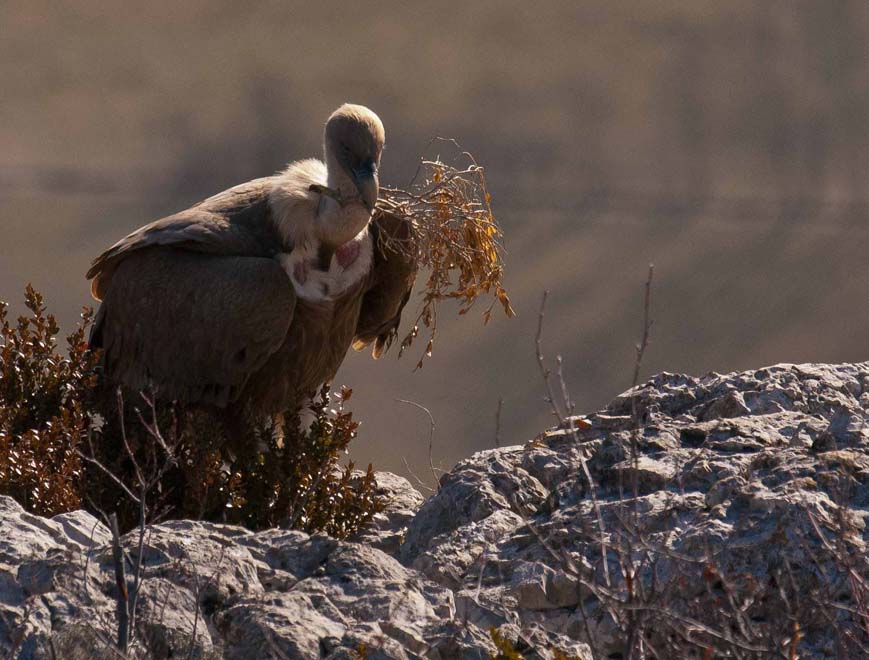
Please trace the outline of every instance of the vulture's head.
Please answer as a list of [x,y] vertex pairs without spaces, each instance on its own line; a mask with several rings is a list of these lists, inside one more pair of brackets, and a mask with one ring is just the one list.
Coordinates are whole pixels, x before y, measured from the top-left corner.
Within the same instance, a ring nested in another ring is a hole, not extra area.
[[357,196],[369,213],[373,212],[378,197],[379,187],[379,179],[378,174],[385,137],[384,127],[378,116],[372,110],[360,105],[344,104],[330,116],[325,126],[324,147],[325,155],[330,177],[330,185],[336,185],[342,194]]

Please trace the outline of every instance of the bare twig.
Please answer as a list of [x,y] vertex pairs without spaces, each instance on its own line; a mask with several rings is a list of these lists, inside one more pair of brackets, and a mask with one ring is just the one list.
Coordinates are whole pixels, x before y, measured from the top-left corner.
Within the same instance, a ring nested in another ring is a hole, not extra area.
[[194,570],[193,576],[196,584],[195,605],[195,611],[190,643],[187,656],[188,660],[192,660],[195,656],[196,646],[196,635],[199,623],[201,606],[200,604],[204,590],[217,579],[223,569],[222,565],[225,557],[225,552],[226,548],[222,547],[213,573],[203,585],[200,585],[199,576]]
[[113,513],[109,516],[110,529],[112,534],[112,550],[117,592],[116,598],[117,634],[117,647],[122,653],[126,653],[128,647],[130,614],[129,609],[129,600],[127,587],[123,552],[118,528],[117,515]]
[[93,539],[96,529],[99,524],[99,520],[95,518],[89,537],[89,542],[88,547],[85,551],[85,561],[83,567],[83,588],[85,596],[89,602],[90,601],[90,597],[88,581],[88,573],[90,561],[90,557],[93,546]]
[[[126,433],[125,408],[122,391],[118,388],[116,395],[121,440],[127,457],[133,467],[137,493],[97,458],[90,433],[87,438],[90,455],[76,449],[79,456],[85,461],[95,466],[127,495],[138,507],[138,530],[137,549],[135,559],[129,559],[120,541],[117,516],[114,512],[108,516],[91,501],[92,506],[105,518],[112,532],[116,580],[119,592],[117,609],[118,649],[124,654],[135,634],[135,622],[139,597],[144,576],[144,560],[148,519],[151,513],[148,503],[149,493],[156,487],[167,470],[175,463],[174,450],[166,441],[159,429],[154,399],[141,392],[141,396],[151,411],[151,421],[147,422],[139,410],[135,410],[139,420],[155,443],[163,452],[162,460],[157,458],[156,449],[144,458],[144,464],[136,455]],[[125,564],[129,560],[132,572],[132,581],[128,585]]]
[[500,449],[500,438],[501,420],[501,416],[503,404],[503,397],[499,397],[496,411],[495,420],[495,447]]
[[[548,402],[553,414],[562,426],[566,421],[570,433],[575,442],[579,444],[575,418],[572,413],[574,408],[563,374],[562,359],[558,356],[558,374],[562,395],[562,402],[566,415],[562,413],[558,405],[551,379],[551,372],[546,366],[545,358],[542,343],[546,304],[549,292],[544,290],[541,301],[535,338],[535,354],[542,378],[547,390]],[[583,474],[587,481],[590,494],[597,519],[603,571],[606,587],[611,585],[608,563],[606,532],[599,502],[596,493],[596,487],[583,452],[580,449],[579,458]]]
[[412,401],[401,399],[396,399],[397,402],[413,406],[422,411],[425,412],[429,419],[430,425],[428,452],[429,466],[434,482],[439,489],[439,477],[437,473],[437,470],[433,464],[433,440],[436,429],[436,426],[434,418],[430,410],[418,403]]
[[557,402],[551,381],[551,372],[546,366],[542,346],[542,336],[546,304],[549,294],[549,290],[544,290],[538,315],[537,331],[535,337],[536,358],[547,392],[547,403],[549,403],[552,412],[560,424],[564,421],[565,416],[560,409]]
[[140,502],[139,497],[132,492],[129,487],[125,484],[108,468],[97,459],[92,456],[88,455],[76,448],[75,450],[78,456],[83,460],[95,466],[114,482],[118,487],[122,489],[127,496],[133,501],[138,504]]
[[[631,486],[634,506],[632,524],[637,528],[639,515],[637,509],[639,493],[639,430],[640,424],[637,392],[631,391],[631,404],[632,430],[630,436],[630,447],[632,467],[631,474]],[[650,333],[653,322],[650,317],[651,291],[654,272],[654,265],[650,263],[644,290],[643,323],[643,329],[640,342],[635,347],[635,363],[631,387],[633,391],[637,387],[643,359],[649,343]],[[620,490],[622,477],[621,470],[619,474]]]
[[145,506],[145,492],[143,492],[140,507],[140,518],[138,532],[138,542],[136,559],[133,565],[134,573],[133,580],[133,584],[130,590],[130,623],[131,637],[135,635],[135,622],[137,614],[137,608],[142,582],[144,578],[144,554],[146,527],[146,516],[147,510]]
[[119,386],[116,390],[116,402],[118,410],[120,432],[122,440],[126,453],[134,468],[138,484],[144,483],[144,476],[134,453],[129,444],[126,430],[124,412],[124,403],[122,390]]
[[636,357],[632,382],[632,387],[636,387],[638,383],[640,371],[644,355],[649,342],[650,332],[653,322],[650,317],[651,290],[654,272],[654,265],[650,264],[648,270],[648,274],[645,286],[644,305],[643,330],[640,343],[636,347]]
[[560,386],[562,396],[562,400],[566,416],[573,416],[575,412],[575,405],[569,392],[563,370],[563,361],[562,357],[559,353],[556,357],[557,371],[557,376]]
[[416,473],[412,470],[405,456],[402,456],[402,460],[407,471],[414,479],[417,483],[418,486],[422,488],[431,493],[437,492],[436,490],[428,485],[420,479]]

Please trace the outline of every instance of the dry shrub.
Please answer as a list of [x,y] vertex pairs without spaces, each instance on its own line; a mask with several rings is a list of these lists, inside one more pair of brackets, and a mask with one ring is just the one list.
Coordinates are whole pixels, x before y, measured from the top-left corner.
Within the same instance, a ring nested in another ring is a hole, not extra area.
[[[306,430],[298,412],[286,415],[279,429],[267,424],[249,427],[241,445],[236,442],[220,472],[214,474],[217,483],[218,505],[222,510],[221,519],[256,529],[281,526],[312,532],[323,531],[335,538],[344,539],[362,527],[384,506],[377,496],[373,468],[370,463],[363,477],[357,478],[352,461],[342,468],[338,463],[347,453],[350,442],[356,437],[359,424],[343,406],[353,393],[348,387],[335,394],[325,385],[309,410],[315,419]],[[209,506],[216,518],[218,512],[212,502]]]
[[0,301],[0,493],[11,496],[32,512],[42,515],[52,515],[79,507],[82,500],[82,465],[76,451],[87,428],[89,398],[96,379],[94,371],[95,357],[87,351],[85,333],[92,314],[86,309],[76,330],[66,338],[66,357],[58,353],[57,340],[59,328],[54,316],[47,313],[42,296],[28,285],[25,295],[25,303],[30,315],[19,317],[15,325],[9,322],[7,304]]
[[[527,657],[547,657],[538,649],[533,648],[521,636],[514,641],[493,626],[490,626],[489,631],[490,638],[496,649],[496,653],[490,653],[490,660],[523,660]],[[554,660],[581,660],[576,656],[569,656],[558,648],[552,648],[547,651]]]
[[445,163],[438,158],[432,160],[422,159],[418,170],[407,190],[399,188],[382,188],[378,206],[378,212],[391,214],[409,222],[413,229],[412,236],[404,241],[383,234],[380,239],[389,243],[388,248],[400,250],[429,270],[415,322],[401,343],[401,352],[411,346],[422,325],[429,330],[429,339],[416,368],[422,367],[424,358],[431,355],[437,329],[437,304],[445,300],[456,300],[460,303],[459,315],[466,314],[481,295],[491,296],[490,304],[483,312],[484,322],[488,322],[494,305],[499,303],[508,317],[515,315],[502,282],[504,268],[503,261],[502,232],[494,217],[484,172],[469,153],[463,152],[464,166],[456,167]]
[[298,413],[287,413],[279,425],[236,418],[228,424],[225,415],[206,410],[158,402],[146,395],[127,393],[121,407],[103,404],[106,420],[89,445],[88,494],[96,509],[117,512],[122,529],[135,528],[140,518],[140,503],[127,495],[118,483],[137,484],[137,467],[142,473],[158,475],[148,495],[149,519],[189,518],[243,525],[252,530],[281,527],[326,533],[341,540],[353,534],[382,509],[371,464],[361,479],[351,463],[340,466],[359,425],[343,407],[351,392],[347,388],[335,395],[325,385],[310,408],[315,420],[305,429]]

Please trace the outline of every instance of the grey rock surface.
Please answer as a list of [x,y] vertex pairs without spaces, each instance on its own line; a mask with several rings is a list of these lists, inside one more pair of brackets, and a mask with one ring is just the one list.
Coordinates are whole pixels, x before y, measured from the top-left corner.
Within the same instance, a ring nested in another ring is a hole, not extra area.
[[[257,658],[488,658],[496,651],[489,630],[493,627],[526,657],[631,657],[641,646],[647,657],[703,657],[704,649],[737,650],[740,657],[788,657],[794,644],[799,658],[856,657],[869,647],[869,631],[854,624],[869,603],[866,525],[869,514],[869,363],[834,365],[780,365],[756,371],[696,378],[664,373],[616,398],[604,411],[566,421],[525,445],[483,451],[456,465],[427,501],[399,476],[378,474],[379,489],[392,501],[369,527],[348,543],[283,529],[254,533],[232,526],[180,520],[148,527],[143,555],[145,570],[138,606],[132,657]],[[110,645],[115,634],[115,587],[108,529],[87,513],[77,512],[46,519],[28,514],[12,500],[0,497],[0,655],[18,658],[117,658]],[[128,554],[136,556],[136,532],[123,538]]]
[[425,498],[404,478],[388,472],[376,472],[377,495],[387,502],[384,510],[376,514],[373,520],[351,540],[369,545],[383,551],[392,556],[396,555],[403,541],[408,526],[423,503]]
[[705,646],[745,657],[786,657],[795,638],[799,657],[869,657],[869,630],[859,620],[869,614],[869,566],[866,525],[869,520],[869,363],[836,365],[780,365],[756,371],[696,377],[664,373],[616,398],[604,411],[566,421],[526,445],[482,452],[458,464],[411,522],[399,556],[403,562],[454,591],[457,609],[480,626],[511,624],[537,628],[591,645],[596,657],[640,657],[635,636],[641,630],[645,653],[654,657],[700,657]]

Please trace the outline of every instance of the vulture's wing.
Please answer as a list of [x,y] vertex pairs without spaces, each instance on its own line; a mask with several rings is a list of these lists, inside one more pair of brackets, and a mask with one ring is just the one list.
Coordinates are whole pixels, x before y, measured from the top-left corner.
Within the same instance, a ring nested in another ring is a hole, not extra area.
[[270,220],[269,194],[273,179],[263,178],[236,186],[177,214],[158,220],[128,235],[97,258],[88,273],[95,298],[103,300],[91,333],[91,347],[103,348],[103,363],[110,380],[140,390],[158,382],[163,396],[223,405],[236,398],[245,382],[284,341],[293,316],[296,296],[286,273],[272,257],[281,243]]
[[151,223],[126,236],[95,259],[86,277],[92,280],[92,295],[102,301],[117,265],[133,252],[152,247],[169,246],[213,254],[269,257],[274,255],[274,247],[281,244],[275,233],[274,224],[269,221],[270,208],[268,197],[272,178],[262,178],[245,183],[218,194],[186,210]]
[[396,241],[412,244],[414,237],[410,223],[396,216],[380,212],[370,224],[374,242],[374,260],[369,287],[364,296],[353,344],[357,351],[375,341],[372,353],[376,360],[389,347],[397,332],[402,311],[408,301],[417,274],[417,260],[407,255],[414,252],[413,248],[405,251],[396,248]]
[[248,377],[259,369],[284,341],[293,316],[296,298],[290,280],[276,260],[270,258],[226,256],[162,247],[135,250],[117,264],[96,320],[91,340],[92,346],[102,347],[104,368],[111,381],[122,383],[133,389],[144,390],[156,382],[161,396],[224,406],[237,398]]

